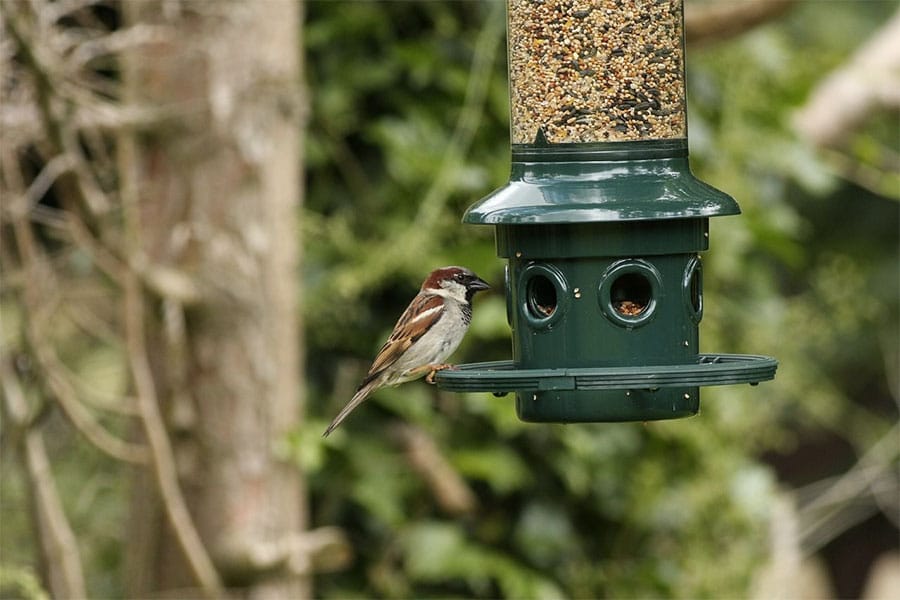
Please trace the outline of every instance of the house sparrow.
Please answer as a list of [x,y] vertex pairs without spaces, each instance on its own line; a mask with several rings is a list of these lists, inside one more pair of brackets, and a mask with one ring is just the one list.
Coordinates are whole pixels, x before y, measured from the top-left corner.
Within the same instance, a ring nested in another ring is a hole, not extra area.
[[435,372],[452,367],[444,362],[457,348],[469,327],[472,313],[471,302],[475,293],[489,288],[489,284],[464,267],[449,266],[433,270],[396,324],[387,341],[378,353],[366,377],[352,398],[338,414],[324,432],[323,437],[328,435],[343,422],[346,417],[374,391],[384,386],[393,386],[419,378],[427,373],[426,381],[432,383]]

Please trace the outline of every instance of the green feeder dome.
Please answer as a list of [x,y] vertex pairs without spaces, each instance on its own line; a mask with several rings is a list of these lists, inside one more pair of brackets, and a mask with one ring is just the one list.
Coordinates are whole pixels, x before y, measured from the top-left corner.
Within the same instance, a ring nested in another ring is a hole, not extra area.
[[699,411],[699,387],[763,381],[773,379],[778,361],[761,355],[699,354],[699,326],[703,313],[703,270],[699,252],[709,249],[709,218],[741,213],[733,198],[693,177],[688,164],[683,77],[682,0],[623,0],[602,10],[566,0],[509,0],[509,48],[512,133],[512,163],[510,182],[468,209],[464,223],[494,225],[498,255],[506,260],[507,319],[512,330],[512,361],[462,365],[436,374],[437,384],[447,390],[516,393],[517,414],[527,422],[574,422],[653,420],[691,416]]

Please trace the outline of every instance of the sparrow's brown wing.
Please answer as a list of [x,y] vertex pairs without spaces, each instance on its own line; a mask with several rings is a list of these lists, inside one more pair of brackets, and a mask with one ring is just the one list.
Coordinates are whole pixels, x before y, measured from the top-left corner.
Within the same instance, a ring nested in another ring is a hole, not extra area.
[[444,300],[439,296],[420,293],[415,297],[399,319],[387,341],[376,356],[363,384],[374,379],[396,362],[411,345],[420,338],[437,322],[444,310]]

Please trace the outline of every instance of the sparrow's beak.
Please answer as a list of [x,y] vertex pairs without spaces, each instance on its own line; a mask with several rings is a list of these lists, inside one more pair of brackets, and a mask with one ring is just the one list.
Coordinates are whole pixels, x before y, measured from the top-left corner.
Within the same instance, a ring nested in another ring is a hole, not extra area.
[[471,281],[470,281],[467,287],[471,290],[477,291],[490,289],[489,284],[480,278],[476,277]]

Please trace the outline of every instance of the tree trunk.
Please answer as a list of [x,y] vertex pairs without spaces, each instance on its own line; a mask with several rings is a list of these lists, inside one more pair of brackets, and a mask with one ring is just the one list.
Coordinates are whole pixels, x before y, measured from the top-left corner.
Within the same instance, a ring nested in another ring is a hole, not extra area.
[[[122,68],[129,102],[156,107],[165,117],[163,125],[143,135],[120,141],[120,167],[125,174],[123,209],[130,212],[139,258],[135,267],[154,290],[147,297],[149,352],[154,381],[174,450],[181,487],[200,536],[224,583],[244,597],[296,598],[309,596],[308,578],[289,568],[285,550],[306,525],[305,493],[299,471],[278,458],[273,450],[287,431],[296,427],[301,410],[300,377],[301,362],[297,302],[298,232],[296,228],[298,199],[301,195],[300,4],[292,0],[254,2],[153,2],[123,2],[126,25],[147,24],[162,27],[164,40],[125,57]],[[184,593],[197,585],[147,473],[137,474],[133,498],[126,586],[130,597]]]

